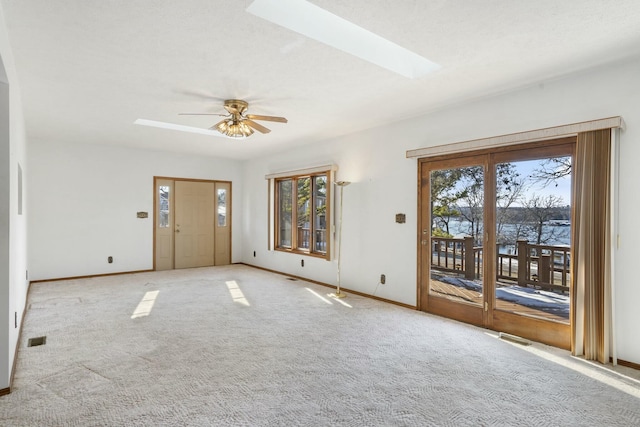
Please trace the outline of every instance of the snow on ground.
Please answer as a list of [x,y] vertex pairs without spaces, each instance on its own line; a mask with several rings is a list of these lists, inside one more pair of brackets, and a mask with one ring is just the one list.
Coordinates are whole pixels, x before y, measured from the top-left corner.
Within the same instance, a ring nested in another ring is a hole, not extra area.
[[[553,292],[524,287],[516,285],[500,287],[496,289],[496,298],[501,300],[518,304],[528,307],[551,313],[568,318],[570,309],[570,300],[568,295],[557,294]],[[445,276],[436,277],[437,280],[454,286],[461,287],[481,293],[483,293],[482,284],[478,282],[461,278]]]

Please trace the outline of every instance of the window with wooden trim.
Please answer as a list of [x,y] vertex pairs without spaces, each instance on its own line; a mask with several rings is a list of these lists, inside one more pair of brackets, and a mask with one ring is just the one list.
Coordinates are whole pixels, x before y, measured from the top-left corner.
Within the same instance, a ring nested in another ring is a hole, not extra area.
[[274,220],[275,238],[274,247],[278,250],[329,258],[329,230],[330,200],[329,196],[330,170],[306,175],[276,178],[274,183],[275,193],[275,216]]

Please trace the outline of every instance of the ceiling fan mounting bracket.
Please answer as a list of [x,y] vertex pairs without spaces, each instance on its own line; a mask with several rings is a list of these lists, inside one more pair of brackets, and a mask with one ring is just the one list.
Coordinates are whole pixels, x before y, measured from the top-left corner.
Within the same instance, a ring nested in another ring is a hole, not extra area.
[[234,99],[225,100],[224,104],[224,108],[230,113],[234,116],[234,114],[241,115],[245,113],[248,107],[248,103],[246,101]]

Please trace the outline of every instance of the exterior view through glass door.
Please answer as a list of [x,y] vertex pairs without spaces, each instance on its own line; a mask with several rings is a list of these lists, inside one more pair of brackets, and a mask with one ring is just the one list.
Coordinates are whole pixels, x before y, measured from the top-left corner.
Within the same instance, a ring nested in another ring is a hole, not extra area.
[[428,194],[429,226],[423,229],[423,247],[429,245],[430,273],[428,287],[428,297],[425,301],[429,311],[479,325],[483,325],[483,309],[484,305],[483,274],[484,270],[482,252],[484,232],[484,196],[485,190],[483,158],[467,158],[445,161],[432,165],[428,171]]
[[421,160],[420,217],[421,236],[419,278],[419,309],[564,348],[570,348],[571,274],[571,176],[574,139],[564,139],[513,149],[465,157],[430,159]]

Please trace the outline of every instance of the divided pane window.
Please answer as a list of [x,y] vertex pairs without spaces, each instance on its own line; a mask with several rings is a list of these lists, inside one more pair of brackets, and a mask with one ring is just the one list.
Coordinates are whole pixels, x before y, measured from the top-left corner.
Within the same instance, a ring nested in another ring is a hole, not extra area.
[[276,236],[276,249],[285,250],[293,252],[326,257],[328,253],[327,231],[329,204],[327,188],[329,182],[327,172],[306,176],[290,177],[277,179],[275,183],[276,191],[276,216],[275,220]]
[[292,248],[292,211],[293,183],[292,179],[278,181],[278,213],[277,217],[278,233],[278,247],[287,248]]
[[311,224],[310,223],[310,203],[311,199],[310,186],[311,181],[310,177],[306,177],[297,179],[297,249],[309,250]]
[[326,231],[327,221],[327,179],[326,175],[314,177],[314,199],[313,208],[314,240],[314,248],[316,252],[322,253],[326,253],[327,249],[327,235]]

